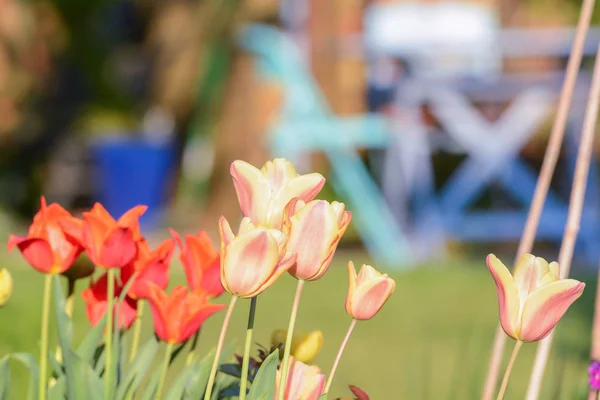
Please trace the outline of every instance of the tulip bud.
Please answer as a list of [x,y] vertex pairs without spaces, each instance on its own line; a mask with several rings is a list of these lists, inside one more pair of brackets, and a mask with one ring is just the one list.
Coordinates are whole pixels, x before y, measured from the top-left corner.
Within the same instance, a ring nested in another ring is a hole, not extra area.
[[0,270],[0,307],[5,305],[8,301],[12,295],[13,289],[13,279],[11,275],[7,269],[4,268]]
[[[323,345],[323,335],[320,330],[316,330],[307,334],[294,333],[291,346],[291,354],[296,360],[310,365],[320,351]],[[272,348],[278,348],[283,349],[287,335],[287,330],[276,330],[272,333],[271,340]],[[283,357],[283,353],[281,353],[281,358]]]
[[325,274],[329,267],[338,244],[351,221],[351,213],[345,210],[345,204],[337,202],[329,203],[323,200],[315,200],[305,204],[302,200],[295,198],[289,203],[284,212],[283,231],[285,235],[289,235],[287,250],[298,254],[296,263],[289,270],[290,274],[298,279],[310,281],[319,279]]
[[524,342],[533,342],[541,340],[549,334],[573,302],[579,298],[584,290],[585,284],[573,279],[559,279],[559,265],[555,261],[549,264],[542,258],[527,253],[520,259],[515,269],[513,276],[498,258],[491,254],[486,259],[488,268],[491,272],[497,288],[501,326],[507,335],[516,340]]
[[313,200],[324,185],[325,179],[322,175],[315,173],[299,175],[292,164],[284,159],[278,158],[264,164],[260,170],[246,162],[237,160],[232,163],[230,170],[243,216],[248,218],[255,225],[260,225],[268,228],[281,229],[282,211],[293,197],[297,197],[306,202]]
[[[324,390],[326,381],[325,376],[317,366],[310,366],[294,359],[294,357],[290,356],[289,368],[286,381],[284,396],[284,400],[317,400]],[[276,393],[280,390],[281,370],[278,369],[276,375]]]
[[225,290],[231,294],[243,298],[252,298],[261,293],[276,281],[281,275],[287,271],[296,260],[296,253],[285,252],[285,238],[280,231],[254,226],[247,217],[243,219],[237,236],[234,235],[226,219],[221,216],[220,221],[221,253],[221,282]]
[[357,320],[367,320],[373,318],[393,293],[395,289],[395,281],[386,274],[382,274],[375,270],[372,266],[364,264],[357,275],[354,265],[351,260],[348,265],[349,279],[349,285],[348,294],[346,300],[346,312],[353,318]]

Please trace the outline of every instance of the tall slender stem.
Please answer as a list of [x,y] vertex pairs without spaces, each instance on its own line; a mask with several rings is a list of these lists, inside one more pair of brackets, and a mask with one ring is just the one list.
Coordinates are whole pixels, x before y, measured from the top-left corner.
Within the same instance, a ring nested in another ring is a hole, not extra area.
[[137,352],[139,345],[142,327],[144,308],[144,304],[142,300],[137,300],[137,311],[136,318],[134,323],[134,327],[132,340],[131,351],[129,357],[129,362],[132,362]]
[[347,344],[353,330],[358,320],[353,319],[339,349],[333,365],[330,373],[328,379],[324,392],[324,393],[328,393],[330,389],[331,385],[344,350]]
[[507,387],[508,383],[515,361],[523,342],[517,341],[514,347],[508,364],[502,381],[500,389],[497,396],[497,400],[503,400]]
[[[600,102],[600,44],[597,51],[589,96],[586,108],[582,133],[574,173],[566,225],[559,254],[560,278],[563,279],[569,276],[573,254],[579,230],[590,166],[597,119]],[[527,393],[527,400],[538,400],[545,369],[550,352],[553,336],[553,332],[539,343]]]
[[39,400],[45,400],[47,395],[46,387],[47,377],[48,347],[49,316],[51,299],[51,287],[53,276],[53,274],[45,274],[44,287],[41,326],[41,339],[40,360],[39,387],[38,396]]
[[195,355],[195,351],[199,337],[201,331],[201,327],[195,334],[186,360],[186,365],[190,365],[193,361]]
[[[595,0],[584,0],[577,26],[572,50],[567,64],[565,77],[558,102],[557,111],[534,194],[517,253],[517,261],[523,254],[531,252],[549,188],[560,153],[568,119],[568,115],[571,104],[579,70],[581,63],[586,36],[589,28]],[[496,331],[492,353],[484,386],[482,400],[491,400],[496,386],[507,336],[498,324]]]
[[112,370],[112,348],[113,326],[114,291],[115,275],[115,268],[109,268],[107,274],[107,322],[105,334],[105,370],[104,375],[105,390],[104,394],[105,400],[111,400]]
[[238,298],[236,296],[232,296],[226,315],[223,322],[220,334],[218,341],[214,359],[205,394],[204,400],[210,400],[217,372],[224,341],[226,334],[231,318],[236,302]]
[[282,389],[278,391],[278,400],[284,400],[286,383],[289,367],[289,359],[291,351],[292,342],[296,319],[302,292],[304,284],[304,280],[298,280],[295,296],[293,302],[287,333],[281,370],[281,377],[280,386]]
[[244,349],[242,366],[240,384],[240,393],[239,400],[245,400],[247,395],[248,372],[250,355],[252,340],[254,326],[254,322],[256,309],[257,297],[252,297],[249,312],[246,336]]
[[159,382],[157,390],[155,396],[155,400],[160,400],[161,398],[169,366],[171,356],[173,351],[174,343],[169,342],[166,349],[165,354],[163,361],[161,376]]

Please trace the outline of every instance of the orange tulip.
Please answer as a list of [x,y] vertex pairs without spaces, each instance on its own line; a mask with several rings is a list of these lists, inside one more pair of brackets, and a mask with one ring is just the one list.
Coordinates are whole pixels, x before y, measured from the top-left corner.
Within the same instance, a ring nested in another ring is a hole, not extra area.
[[185,246],[180,235],[175,230],[170,230],[171,234],[176,240],[180,249],[180,260],[184,267],[186,278],[188,285],[192,291],[201,290],[207,293],[210,297],[215,298],[221,295],[224,291],[220,276],[220,257],[219,253],[214,247],[207,233],[204,231],[199,232],[196,236],[190,235],[186,235],[186,243]]
[[351,260],[348,265],[349,279],[349,287],[346,302],[346,311],[353,319],[360,320],[367,320],[373,318],[379,311],[395,290],[395,281],[386,274],[382,274],[369,265],[364,264],[357,275],[353,262]]
[[175,245],[174,239],[166,239],[156,250],[151,250],[146,240],[141,240],[137,243],[138,249],[136,258],[121,269],[121,280],[125,286],[133,277],[134,281],[129,288],[128,292],[128,296],[135,300],[148,297],[148,284],[151,282],[163,289],[167,287],[169,280],[169,268]]
[[559,279],[559,265],[555,262],[548,264],[546,260],[526,253],[518,262],[513,276],[498,258],[491,254],[486,259],[488,268],[491,272],[497,288],[501,326],[508,336],[522,342],[532,342],[541,340],[549,334],[573,302],[579,298],[585,288],[585,284],[573,279]]
[[[96,326],[104,316],[107,310],[107,274],[105,273],[97,280],[90,285],[90,287],[82,291],[81,295],[86,305],[86,314],[92,326]],[[117,329],[128,329],[133,323],[137,314],[137,302],[127,296],[120,305],[116,301],[113,310],[113,319],[119,311],[119,319]],[[114,297],[119,298],[124,287],[115,279],[115,292]]]
[[328,269],[338,244],[351,221],[352,216],[350,212],[346,211],[343,203],[335,202],[329,203],[323,200],[314,200],[307,204],[295,197],[287,206],[284,212],[283,233],[290,236],[286,246],[288,251],[298,253],[296,263],[289,269],[289,273],[297,279],[309,281],[316,280],[322,277]]
[[222,310],[226,305],[209,303],[208,295],[199,291],[193,292],[189,292],[187,288],[180,286],[175,287],[169,296],[161,288],[150,282],[148,299],[152,310],[155,331],[158,337],[162,340],[169,343],[181,343],[187,340],[198,331],[206,319],[216,312]]
[[[323,392],[326,382],[326,377],[317,366],[310,366],[295,360],[293,356],[290,356],[289,368],[286,380],[284,400],[317,400]],[[276,382],[276,393],[280,390],[281,371],[277,369]],[[277,393],[275,398],[278,398]]]
[[26,237],[10,235],[8,242],[8,250],[11,251],[14,247],[18,247],[25,258],[31,266],[42,273],[51,274],[62,273],[69,269],[83,248],[78,240],[65,233],[61,225],[62,220],[73,218],[70,213],[55,202],[47,206],[45,198],[41,197],[41,209],[36,214]]
[[243,298],[251,298],[257,296],[270,286],[296,262],[296,254],[285,251],[286,238],[279,230],[255,227],[249,218],[244,218],[240,225],[238,236],[234,235],[227,220],[222,216],[220,220],[221,254],[221,281],[225,290],[235,296]]
[[277,158],[272,161],[268,161],[260,170],[250,164],[240,160],[233,161],[230,170],[243,216],[249,218],[253,224],[270,228],[281,229],[282,213],[285,207],[292,198],[297,197],[306,202],[313,200],[323,187],[325,179],[322,175],[315,173],[300,175],[296,172],[295,167],[288,160]]
[[82,240],[89,258],[98,266],[104,268],[122,268],[133,260],[137,253],[137,242],[141,240],[139,218],[146,210],[147,206],[136,206],[128,211],[116,221],[101,204],[96,203],[90,212],[83,213],[83,219]]

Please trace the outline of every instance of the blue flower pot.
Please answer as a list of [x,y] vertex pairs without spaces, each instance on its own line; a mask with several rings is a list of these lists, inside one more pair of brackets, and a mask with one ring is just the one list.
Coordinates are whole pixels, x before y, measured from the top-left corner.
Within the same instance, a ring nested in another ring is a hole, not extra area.
[[144,230],[151,230],[160,226],[162,213],[166,198],[167,188],[175,162],[175,148],[173,143],[157,144],[138,139],[111,138],[99,140],[92,144],[91,149],[96,168],[96,178],[95,185],[97,201],[101,202],[111,215],[117,218],[131,208],[137,205],[145,205],[149,208],[140,220],[141,225]]

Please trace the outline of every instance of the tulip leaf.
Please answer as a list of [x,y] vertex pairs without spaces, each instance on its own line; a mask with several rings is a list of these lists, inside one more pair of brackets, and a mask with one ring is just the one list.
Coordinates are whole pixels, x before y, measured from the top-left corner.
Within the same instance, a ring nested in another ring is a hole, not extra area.
[[72,322],[65,312],[65,298],[62,286],[58,276],[53,276],[56,320],[59,341],[62,352],[64,369],[65,369],[67,398],[72,399],[91,399],[100,398],[103,394],[103,387],[102,382],[91,366],[75,353],[71,347],[72,339]]
[[152,364],[159,346],[159,344],[153,335],[140,349],[129,366],[128,371],[124,378],[120,383],[115,398],[118,400],[124,399],[128,394],[133,393],[137,390],[143,379],[146,375],[148,370]]
[[248,396],[248,400],[258,400],[262,398],[271,399],[275,397],[276,374],[279,361],[279,350],[277,349],[272,353],[271,353],[263,363],[257,373]]
[[146,389],[143,394],[141,400],[151,400],[155,397],[155,393],[156,391],[158,386],[158,382],[160,378],[161,372],[160,368],[158,368],[151,376],[146,383]]
[[191,376],[194,371],[193,368],[196,365],[190,365],[185,368],[170,387],[165,397],[165,400],[182,400],[183,396],[187,384]]
[[0,360],[0,400],[4,400],[8,399],[10,382],[10,372],[9,363],[10,355],[7,355]]
[[48,400],[64,400],[66,397],[66,376],[62,374],[56,381],[54,385],[49,388],[48,393]]
[[[202,360],[194,365],[192,373],[187,382],[184,394],[184,399],[198,399],[203,398],[204,394],[206,391],[211,368],[214,360],[215,350],[217,349],[212,349]],[[230,357],[231,352],[233,351],[235,342],[234,341],[224,348],[221,353],[220,362],[222,362]]]
[[58,361],[54,352],[49,352],[48,355],[48,361],[52,369],[53,375],[53,376],[57,378],[64,375],[65,373],[63,365]]
[[26,397],[30,400],[36,400],[38,393],[39,369],[35,358],[32,354],[28,353],[13,353],[12,357],[23,364],[29,371],[30,379],[29,378],[28,397]]
[[105,314],[96,326],[92,327],[87,334],[79,346],[77,350],[77,354],[85,361],[89,363],[93,360],[95,354],[98,347],[98,344],[101,339],[102,338],[107,319]]

